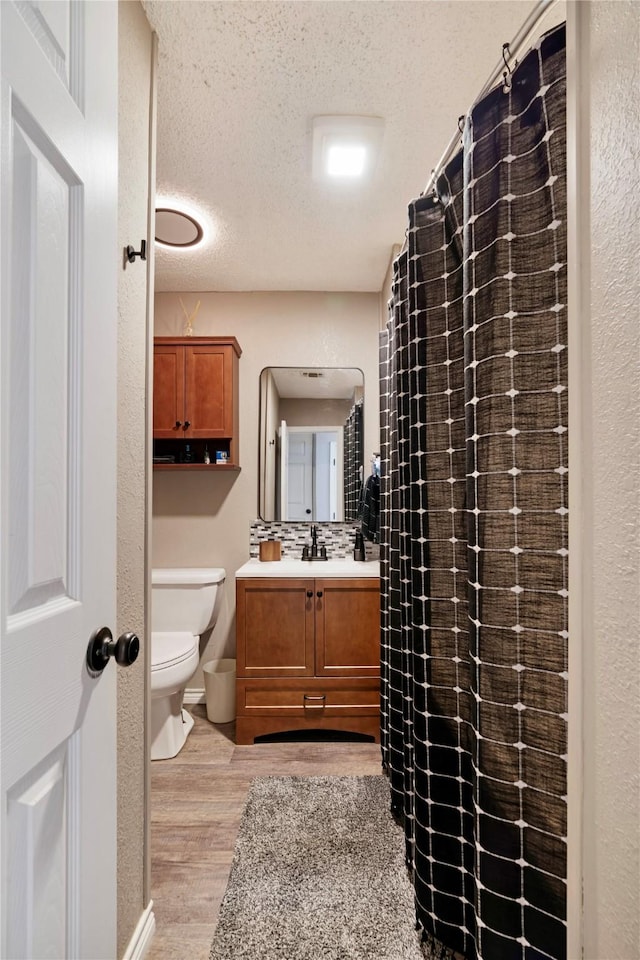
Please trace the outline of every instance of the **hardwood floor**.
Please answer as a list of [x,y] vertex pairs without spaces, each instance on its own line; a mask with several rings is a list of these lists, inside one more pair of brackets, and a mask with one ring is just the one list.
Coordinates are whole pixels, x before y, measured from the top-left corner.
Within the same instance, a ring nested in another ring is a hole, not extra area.
[[183,749],[175,759],[151,763],[151,890],[157,929],[147,960],[207,960],[216,923],[219,907],[225,891],[241,816],[251,780],[257,776],[370,775],[381,774],[379,744],[316,742],[266,744],[236,746],[234,742],[234,724],[214,725],[207,720],[204,706],[189,707],[196,723]]

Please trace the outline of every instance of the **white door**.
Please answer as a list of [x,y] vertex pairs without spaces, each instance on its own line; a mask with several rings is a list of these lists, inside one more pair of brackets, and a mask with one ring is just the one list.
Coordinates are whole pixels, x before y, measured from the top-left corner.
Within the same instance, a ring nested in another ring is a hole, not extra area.
[[337,440],[331,441],[329,445],[329,495],[330,499],[329,504],[329,519],[332,521],[338,521],[338,498],[337,475]]
[[288,445],[288,429],[286,421],[282,420],[278,431],[280,463],[279,478],[279,505],[280,507],[278,519],[282,521],[287,519],[288,478],[287,471]]
[[117,248],[117,6],[116,2],[0,2],[1,54],[1,337],[0,550],[2,869],[2,956],[8,958],[112,958],[116,950],[116,893],[115,664],[111,662],[100,676],[90,676],[86,664],[87,643],[94,629],[115,624],[116,346],[116,269],[123,264]]
[[315,519],[312,512],[313,508],[313,432],[301,432],[291,426],[288,431],[287,458],[287,509],[286,520],[291,521],[301,521]]
[[313,467],[314,507],[313,519],[319,522],[329,522],[337,520],[336,511],[335,467],[336,441],[336,431],[322,429],[314,430],[314,449],[315,453]]

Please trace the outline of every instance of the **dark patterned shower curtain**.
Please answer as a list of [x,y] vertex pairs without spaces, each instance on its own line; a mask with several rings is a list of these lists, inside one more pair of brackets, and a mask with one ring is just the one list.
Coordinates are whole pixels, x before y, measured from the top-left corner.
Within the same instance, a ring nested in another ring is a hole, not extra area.
[[343,455],[344,521],[355,521],[357,517],[362,485],[363,443],[363,405],[361,400],[354,404],[344,424],[343,437]]
[[427,940],[470,958],[489,960],[539,960],[566,957],[567,482],[565,26],[546,35],[514,71],[508,94],[498,87],[476,104],[466,122],[463,148],[436,181],[435,193],[410,205],[407,246],[396,262],[388,328],[381,339],[382,505],[381,554],[382,610],[382,756],[391,783],[392,807],[405,826],[407,863],[414,879],[417,919]]

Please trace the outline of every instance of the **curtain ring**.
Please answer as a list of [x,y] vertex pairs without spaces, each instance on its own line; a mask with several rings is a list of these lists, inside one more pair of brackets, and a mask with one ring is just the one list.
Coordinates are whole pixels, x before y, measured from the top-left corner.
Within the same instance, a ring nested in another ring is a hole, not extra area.
[[439,200],[436,184],[437,179],[436,176],[436,171],[434,167],[431,171],[431,177],[433,181],[433,184],[431,192],[431,199],[434,204],[438,204]]
[[506,70],[503,71],[503,85],[502,89],[505,94],[510,93],[512,86],[512,71],[509,65],[507,57],[510,56],[510,44],[506,41],[502,47],[502,55]]

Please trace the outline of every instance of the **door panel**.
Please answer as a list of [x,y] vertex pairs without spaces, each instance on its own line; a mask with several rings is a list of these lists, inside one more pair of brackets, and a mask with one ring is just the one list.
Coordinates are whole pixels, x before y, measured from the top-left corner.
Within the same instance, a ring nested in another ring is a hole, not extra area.
[[316,600],[316,676],[378,676],[380,668],[379,630],[380,604],[378,580],[362,579],[315,579]]
[[[9,499],[7,507],[14,549],[8,554],[9,598],[9,628],[13,614],[38,607],[55,597],[71,597],[77,592],[69,583],[68,571],[77,550],[77,495],[73,488],[77,458],[69,443],[69,428],[77,427],[79,418],[77,372],[68,365],[69,346],[76,341],[79,306],[76,289],[69,287],[68,279],[79,232],[81,205],[76,179],[35,120],[14,100],[12,114],[13,214],[11,228],[13,254],[18,267],[12,288],[12,315],[21,319],[13,327],[8,350],[13,385],[9,398]],[[68,242],[51,244],[51,237],[61,234]],[[32,267],[34,261],[40,266],[36,272]],[[37,322],[46,316],[47,323]]]
[[70,3],[65,0],[57,0],[57,2],[37,3],[24,3],[19,6],[20,13],[33,39],[56,73],[60,84],[65,86],[80,109],[83,107],[84,79],[83,75],[82,34],[84,23],[84,12],[82,3]]
[[108,3],[12,3],[0,3],[1,65],[1,300],[0,585],[1,679],[2,957],[102,958],[116,955],[116,866],[115,665],[96,678],[88,674],[85,657],[91,632],[115,621],[115,562],[117,166],[117,4]]
[[[67,943],[66,918],[69,912],[69,899],[74,900],[69,881],[77,882],[77,865],[68,864],[67,822],[74,826],[73,811],[78,809],[77,783],[73,775],[78,733],[65,744],[55,750],[7,792],[7,824],[9,840],[8,868],[11,879],[8,907],[12,918],[8,928],[8,957],[64,957]],[[42,850],[37,838],[52,838]]]

